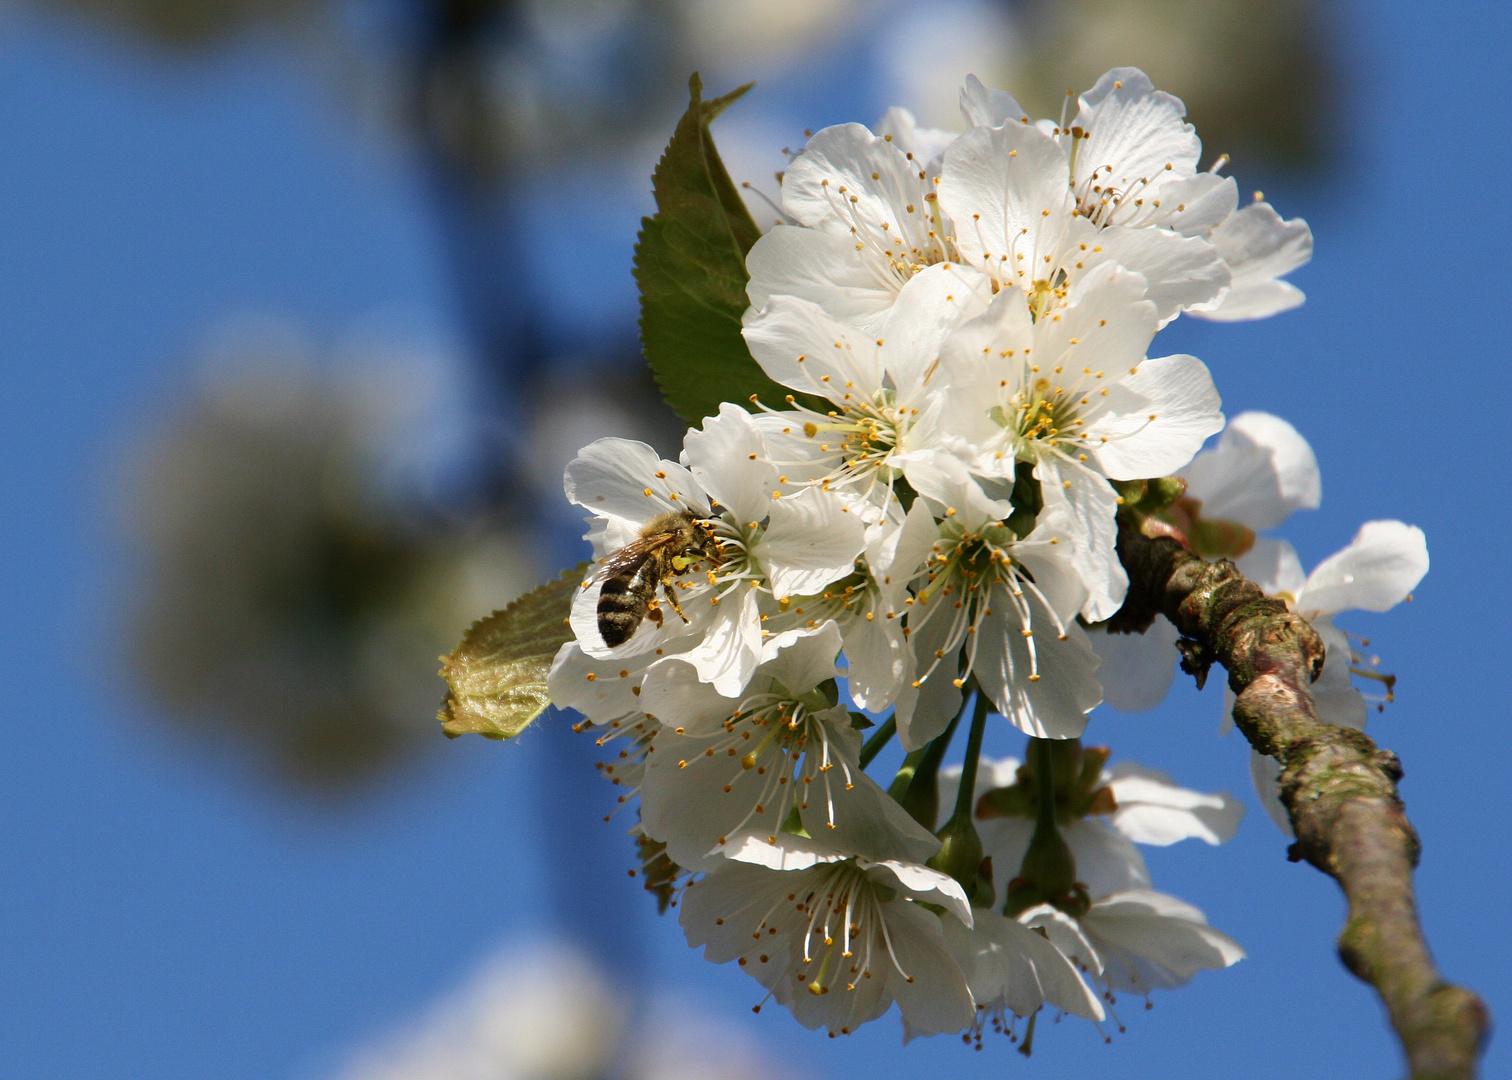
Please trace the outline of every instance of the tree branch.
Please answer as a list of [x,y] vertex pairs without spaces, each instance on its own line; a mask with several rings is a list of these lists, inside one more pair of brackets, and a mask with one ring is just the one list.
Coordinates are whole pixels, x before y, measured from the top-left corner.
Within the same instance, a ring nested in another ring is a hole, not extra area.
[[1322,668],[1325,647],[1310,625],[1243,577],[1231,561],[1207,563],[1170,536],[1150,537],[1123,522],[1117,548],[1131,582],[1125,604],[1108,625],[1112,632],[1140,632],[1160,613],[1182,632],[1182,668],[1202,682],[1211,663],[1223,665],[1237,699],[1233,718],[1252,746],[1282,763],[1281,794],[1297,838],[1288,855],[1294,862],[1304,859],[1339,882],[1349,904],[1348,920],[1338,942],[1345,967],[1378,991],[1407,1056],[1412,1080],[1471,1080],[1490,1021],[1487,1007],[1472,991],[1444,982],[1434,965],[1418,920],[1411,883],[1420,848],[1395,786],[1403,771],[1395,753],[1378,748],[1365,733],[1319,720],[1309,686]]

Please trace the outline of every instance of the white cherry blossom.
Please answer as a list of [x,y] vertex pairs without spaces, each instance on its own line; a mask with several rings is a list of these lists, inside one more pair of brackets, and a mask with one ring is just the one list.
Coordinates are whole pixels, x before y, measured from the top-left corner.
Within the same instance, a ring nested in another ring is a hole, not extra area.
[[937,175],[939,162],[945,150],[959,135],[958,131],[920,127],[911,111],[895,106],[888,109],[876,126],[876,133],[889,141],[907,156],[905,160],[923,162],[925,170],[932,175]]
[[669,585],[681,614],[659,596],[655,600],[659,622],[647,616],[626,642],[610,648],[597,631],[598,578],[591,576],[574,599],[570,620],[579,648],[594,659],[624,659],[666,649],[672,640],[693,637],[694,644],[680,655],[694,665],[701,678],[730,696],[738,693],[761,658],[760,600],[814,591],[851,572],[864,544],[863,523],[818,488],[779,497],[777,472],[765,456],[765,445],[750,416],[737,406],[726,405],[685,441],[687,465],[661,460],[646,444],[620,439],[599,439],[568,465],[565,489],[570,500],[593,512],[587,536],[600,559],[639,539],[644,528],[663,514],[688,513],[708,527],[720,545],[720,559],[692,558]]
[[1206,235],[1231,271],[1230,291],[1216,300],[1187,309],[1193,315],[1215,321],[1234,321],[1262,318],[1299,306],[1306,298],[1301,290],[1280,278],[1311,259],[1313,242],[1309,226],[1300,218],[1285,220],[1257,193],[1254,202],[1235,210]]
[[766,643],[763,661],[740,697],[721,696],[685,662],[674,657],[658,663],[647,676],[640,702],[662,724],[652,743],[640,792],[643,825],[649,835],[664,843],[673,862],[693,870],[712,870],[726,857],[770,862],[776,855],[762,845],[777,845],[777,836],[795,809],[805,830],[838,849],[876,859],[896,858],[923,863],[940,844],[860,769],[857,759],[862,741],[845,708],[834,704],[822,685],[840,674],[835,665],[841,642],[838,626],[830,621],[814,633],[786,633]]
[[969,927],[950,919],[941,920],[944,935],[963,972],[979,1013],[978,1030],[984,1018],[1002,1019],[1004,1012],[1027,1018],[1046,1006],[1096,1022],[1106,1017],[1102,1004],[1082,979],[1073,963],[1051,942],[1031,928],[994,910],[974,909],[974,924]]
[[879,713],[892,705],[912,668],[903,626],[910,583],[921,573],[939,530],[924,500],[916,502],[897,529],[869,529],[866,551],[852,574],[829,585],[820,593],[791,599],[763,618],[764,634],[772,635],[803,628],[813,629],[829,620],[840,626],[848,666],[845,673],[850,697],[859,707]]
[[[1144,73],[1131,67],[1108,71],[1092,89],[1079,96],[1077,114],[1069,121],[1033,121],[1007,92],[987,89],[972,75],[961,92],[962,112],[973,126],[990,129],[1013,124],[1032,125],[1064,150],[1076,213],[1096,225],[1153,229],[1210,243],[1227,272],[1227,287],[1210,299],[1193,302],[1177,297],[1179,289],[1189,298],[1192,282],[1161,280],[1170,267],[1155,272],[1142,260],[1174,256],[1177,250],[1168,234],[1103,236],[1100,246],[1127,266],[1148,276],[1164,322],[1174,314],[1173,303],[1205,318],[1227,321],[1265,317],[1301,304],[1302,292],[1280,278],[1310,259],[1313,239],[1305,221],[1285,221],[1257,195],[1254,203],[1239,209],[1236,181],[1216,174],[1225,156],[1209,172],[1198,172],[1201,145],[1179,99],[1156,89]],[[955,203],[947,198],[946,207],[960,215]]]
[[[694,883],[683,893],[680,921],[690,945],[704,948],[705,958],[717,964],[734,960],[807,1028],[826,1027],[832,1035],[850,1034],[897,1002],[908,1034],[919,1035],[961,1031],[974,1021],[974,1004],[964,976],[945,940],[941,920],[973,921],[963,890],[952,878],[914,863],[851,858],[804,837],[784,833],[778,838],[788,857],[785,870],[730,860]],[[914,901],[923,901],[946,909],[939,916]]]
[[908,462],[928,453],[939,440],[940,349],[954,328],[986,311],[992,284],[980,273],[956,264],[941,263],[923,270],[908,280],[878,328],[869,329],[850,324],[806,297],[774,295],[761,310],[748,315],[744,335],[756,360],[775,382],[828,400],[830,407],[822,411],[800,409],[770,413],[758,418],[785,483],[814,485],[837,493],[870,523],[899,512],[894,483],[908,472]]
[[1186,499],[1195,502],[1202,518],[1232,521],[1257,531],[1278,527],[1297,509],[1316,509],[1321,503],[1321,478],[1314,453],[1306,440],[1287,420],[1261,411],[1245,411],[1231,418],[1215,446],[1196,455],[1179,473],[1187,482]]
[[1076,618],[1087,593],[1071,559],[1072,520],[1063,512],[1046,507],[1029,536],[1018,538],[1004,522],[1012,507],[988,501],[958,461],[954,473],[943,467],[938,483],[929,485],[942,519],[923,580],[906,616],[914,670],[900,692],[895,711],[898,735],[906,749],[921,746],[941,733],[961,706],[965,681],[973,675],[998,712],[1026,733],[1055,739],[1080,736],[1088,713],[1101,699],[1095,672],[1097,661]]
[[1023,911],[1018,918],[1027,926],[1041,928],[1060,951],[1076,961],[1111,996],[1115,991],[1147,995],[1154,989],[1173,989],[1186,984],[1201,970],[1221,970],[1246,957],[1242,948],[1228,936],[1208,925],[1203,912],[1177,898],[1148,889],[1133,889],[1096,897],[1085,912],[1075,916],[1044,904]]
[[1104,624],[1088,628],[1088,640],[1100,660],[1098,677],[1103,689],[1105,704],[1121,712],[1141,712],[1155,708],[1165,700],[1174,681],[1178,653],[1176,647],[1180,634],[1164,615],[1157,614],[1149,628],[1141,633],[1111,632]]
[[[1207,794],[1178,786],[1168,775],[1125,760],[1102,770],[1097,783],[1108,790],[1108,799],[1094,800],[1090,814],[1060,823],[1060,831],[1076,861],[1077,878],[1093,896],[1149,887],[1151,880],[1145,861],[1134,844],[1168,846],[1184,839],[1198,839],[1215,846],[1233,838],[1244,813],[1243,805],[1228,794]],[[981,807],[973,818],[986,853],[993,858],[994,883],[1000,897],[1006,896],[1008,883],[1016,878],[1036,827],[1033,812],[985,816]],[[1019,783],[1020,760],[1009,758],[980,760],[975,788],[978,799],[993,789],[1009,788]],[[940,778],[941,806],[953,805],[960,774],[959,766],[942,770]]]
[[[861,328],[879,328],[906,282],[929,266],[956,261],[949,223],[942,217],[928,160],[938,155],[940,138],[908,129],[900,140],[891,131],[876,135],[859,123],[828,127],[816,133],[783,173],[782,206],[797,224],[776,226],[759,239],[747,255],[748,293],[754,312],[763,309],[774,295],[789,295],[819,304],[833,317]],[[900,115],[890,113],[883,123],[895,129],[909,128]]]
[[1235,835],[1244,813],[1244,805],[1227,793],[1209,794],[1180,787],[1166,774],[1129,761],[1121,761],[1103,772],[1102,780],[1112,795],[1117,808],[1106,818],[1112,827],[1133,842],[1155,846],[1167,846],[1184,839],[1199,839],[1210,845],[1224,844]]
[[1156,329],[1155,310],[1138,275],[1108,264],[1074,282],[1058,309],[1036,320],[1009,292],[995,297],[987,313],[962,326],[944,344],[942,362],[951,380],[941,424],[970,449],[962,452],[975,473],[1011,485],[1017,462],[1032,463],[1046,507],[1061,507],[1076,525],[1065,533],[1088,593],[1080,614],[1093,623],[1110,617],[1121,604],[1128,581],[1114,550],[1118,497],[1108,481],[1165,476],[1188,463],[1206,438],[1223,427],[1219,398],[1206,367],[1193,356],[1144,357]]
[[[958,258],[1025,296],[1036,318],[1052,310],[1081,276],[1110,261],[1142,275],[1161,324],[1175,317],[1182,309],[1220,299],[1232,276],[1212,242],[1174,229],[1211,202],[1206,191],[1222,182],[1190,175],[1184,150],[1187,136],[1163,137],[1169,107],[1153,118],[1119,91],[1096,107],[1107,112],[1095,133],[1098,146],[1088,155],[1086,128],[1046,129],[1018,118],[973,127],[948,147],[941,168],[939,200],[953,226]],[[1191,188],[1191,204],[1174,192],[1161,199],[1159,187],[1169,183]],[[1216,211],[1189,225],[1208,230],[1222,219]]]

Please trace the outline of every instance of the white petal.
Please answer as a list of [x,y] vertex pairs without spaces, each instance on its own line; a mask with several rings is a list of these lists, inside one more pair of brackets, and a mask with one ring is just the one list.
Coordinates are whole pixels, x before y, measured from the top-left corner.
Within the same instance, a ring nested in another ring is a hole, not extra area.
[[772,492],[777,488],[777,470],[767,459],[767,449],[762,435],[749,412],[737,405],[727,402],[720,405],[718,416],[704,419],[702,429],[691,429],[684,435],[684,445],[693,476],[710,496],[729,510],[740,522],[760,521],[767,515]]
[[689,509],[700,515],[708,514],[708,505],[700,488],[688,471],[678,464],[661,459],[649,445],[637,441],[605,437],[582,449],[566,468],[564,487],[568,500],[597,514],[644,522],[661,513]]
[[969,529],[990,521],[1006,519],[1013,512],[1009,500],[992,498],[983,489],[979,481],[959,458],[939,450],[912,452],[896,456],[893,461],[903,468],[906,478],[917,493],[934,504],[933,508],[943,517],[947,511],[954,511]]
[[1311,446],[1286,420],[1268,413],[1248,410],[1230,419],[1215,449],[1198,454],[1182,472],[1188,483],[1188,496],[1201,501],[1203,517],[1235,521],[1257,531],[1277,527],[1296,509],[1315,509],[1321,502],[1321,478]]
[[771,873],[758,866],[740,863],[728,863],[699,881],[683,895],[678,920],[691,947],[705,946],[705,959],[715,963],[728,963],[749,951],[753,930],[759,925],[764,912],[784,899],[797,880]]
[[1111,633],[1101,628],[1088,629],[1088,641],[1101,660],[1097,674],[1104,691],[1104,703],[1122,712],[1138,712],[1152,709],[1164,701],[1174,680],[1177,656],[1175,645],[1180,635],[1164,615],[1157,615],[1151,627],[1142,634]]
[[1213,228],[1229,217],[1237,207],[1238,195],[1236,181],[1231,177],[1205,172],[1186,178],[1166,183],[1160,187],[1160,207],[1151,209],[1149,221],[1187,236],[1207,236]]
[[1162,326],[1182,310],[1215,300],[1230,284],[1230,271],[1213,245],[1206,240],[1155,227],[1135,227],[1114,225],[1097,233],[1097,243],[1102,249],[1101,256],[1144,276],[1148,283],[1147,298],[1155,304]]
[[1043,1003],[1070,1013],[1100,1022],[1105,1014],[1100,1002],[1087,987],[1069,961],[1053,944],[1026,926],[993,912],[978,912],[975,927],[970,930],[951,920],[942,920],[942,929],[966,978],[974,1000],[981,1006],[1000,1005],[1020,1016],[1032,1015]]
[[[810,810],[801,812],[806,830],[848,853],[876,862],[895,861],[907,864],[921,864],[940,850],[940,841],[919,823],[877,783],[859,769],[852,759],[848,774],[851,786],[841,791],[841,780],[836,778],[834,827],[829,829],[819,782],[811,785]],[[931,897],[932,902],[941,903],[939,897]]]
[[964,977],[946,943],[941,925],[941,918],[928,910],[906,902],[894,901],[881,905],[890,941],[899,967],[911,977],[911,982],[892,970],[888,980],[898,1002],[908,1036],[959,1032],[971,1024],[975,1015],[975,1008]]
[[833,621],[828,621],[815,630],[788,631],[765,643],[763,651],[765,659],[760,674],[779,680],[793,695],[801,695],[825,681],[837,677],[836,660],[842,645],[839,626]]
[[1311,259],[1313,242],[1310,230],[1302,219],[1283,220],[1268,203],[1257,201],[1237,210],[1213,230],[1209,238],[1232,271],[1234,291],[1217,302],[1193,312],[1208,318],[1227,320],[1263,317],[1299,304],[1303,298],[1300,290],[1275,280]]
[[1062,833],[1076,862],[1078,880],[1087,886],[1092,896],[1099,896],[1134,888],[1144,888],[1150,885],[1150,875],[1143,857],[1128,838],[1105,822],[1094,819],[1083,819],[1063,828]]
[[849,689],[854,701],[862,708],[878,712],[894,703],[903,686],[905,677],[912,678],[911,657],[902,630],[907,585],[918,576],[940,531],[924,499],[917,499],[909,511],[901,528],[871,540],[866,556],[871,571],[880,588],[870,619],[860,617],[845,627],[846,652],[849,663]]
[[[1021,866],[1034,832],[1034,823],[1032,819],[1020,816],[977,818],[975,822],[986,855],[992,858],[994,883],[999,899],[1006,899],[1007,884],[1020,875]],[[994,778],[1003,782],[978,781],[977,798],[993,788],[1011,786],[1017,781],[1015,775]],[[941,789],[942,817],[948,818],[959,789],[951,784],[948,800],[943,783]]]
[[1027,123],[1029,118],[1027,113],[1007,91],[986,88],[974,74],[968,74],[960,93],[960,109],[969,125],[993,127],[1008,122]]
[[641,708],[670,728],[684,727],[692,735],[711,735],[717,732],[738,703],[738,697],[721,695],[711,684],[700,679],[697,668],[680,656],[674,655],[657,661],[647,670],[638,701]]
[[1310,687],[1320,719],[1325,722],[1361,730],[1365,728],[1368,716],[1368,707],[1362,695],[1353,685],[1349,669],[1353,654],[1348,638],[1326,617],[1316,617],[1311,620],[1313,626],[1325,644],[1325,662],[1321,673]]
[[873,333],[838,321],[814,302],[794,296],[772,296],[763,310],[750,319],[742,332],[754,358],[772,379],[791,388],[839,401],[849,383],[868,398],[882,386],[883,371],[880,352]]
[[832,126],[817,132],[783,174],[782,195],[785,209],[801,223],[835,233],[885,243],[902,258],[931,244],[926,234],[930,226],[927,209],[923,204],[923,163],[909,161],[903,150],[857,123]]
[[1166,774],[1129,762],[1123,762],[1113,768],[1109,785],[1119,808],[1110,818],[1113,827],[1136,843],[1164,846],[1189,838],[1198,838],[1213,846],[1232,839],[1243,815],[1243,805],[1227,794],[1206,794],[1179,787]]
[[1236,564],[1246,577],[1269,596],[1295,598],[1301,592],[1306,580],[1298,555],[1288,542],[1263,536],[1257,538],[1251,550],[1236,560]]
[[[782,824],[776,806],[759,815],[755,811],[767,779],[741,767],[740,761],[720,753],[711,758],[703,754],[710,742],[661,730],[647,756],[645,775],[640,786],[641,822],[646,834],[666,844],[669,858],[678,865],[697,871],[714,869],[726,857],[788,870],[813,864],[806,856],[791,856],[796,862],[778,864],[787,853],[774,845]],[[742,851],[747,837],[767,842],[761,857],[749,857]]]
[[1069,545],[1070,560],[1083,584],[1084,598],[1079,609],[1084,618],[1096,622],[1108,619],[1121,607],[1129,581],[1116,552],[1118,496],[1106,479],[1086,468],[1045,453],[1035,466],[1034,475],[1040,482],[1046,510],[1036,522],[1036,535],[1058,513],[1063,523],[1056,529],[1060,543]]
[[853,572],[856,559],[865,548],[865,526],[857,514],[851,513],[839,498],[817,487],[811,487],[797,494],[770,501],[770,522],[755,548],[756,557],[767,572],[773,594],[779,598],[817,593],[826,585]]
[[[1005,589],[995,589],[989,601],[994,613],[982,620],[975,640],[976,654],[973,670],[982,688],[1007,720],[1022,731],[1037,737],[1061,739],[1079,737],[1087,724],[1087,713],[1101,701],[1102,691],[1095,674],[1098,660],[1080,626],[1073,621],[1064,626],[1064,638],[1057,633],[1054,617],[1026,588],[1024,598],[1030,604],[1032,639],[1020,632],[1025,628]],[[945,673],[937,669],[936,679]]]
[[723,856],[728,860],[780,871],[804,870],[820,864],[842,861],[849,856],[844,853],[793,833],[779,832],[769,840],[753,832],[746,832],[722,849]]
[[890,107],[875,127],[876,135],[891,136],[893,145],[907,154],[911,153],[915,161],[926,163],[934,162],[958,135],[955,131],[919,127],[915,118],[909,110],[898,107]]
[[1022,251],[1031,259],[1054,250],[1059,234],[1082,219],[1072,219],[1073,200],[1067,181],[1069,173],[1065,151],[1053,138],[1026,124],[1008,123],[1000,127],[976,127],[963,134],[946,150],[938,199],[955,224],[956,243],[967,264],[986,269],[997,264],[1008,253]]
[[[1140,992],[1155,988],[1173,988],[1189,981],[1200,970],[1216,970],[1229,966],[1246,955],[1232,939],[1207,925],[1201,911],[1169,896],[1144,889],[1116,894],[1096,901],[1081,923],[1101,948],[1106,964],[1105,973],[1116,988]],[[1117,967],[1111,962],[1115,959],[1121,962]]]
[[1384,612],[1403,600],[1427,573],[1429,560],[1425,536],[1419,528],[1393,520],[1365,522],[1349,546],[1326,559],[1313,570],[1297,599],[1298,611],[1331,614],[1346,610]]
[[848,690],[857,707],[874,712],[883,711],[893,703],[901,687],[905,669],[904,651],[907,647],[901,632],[901,619],[885,619],[885,611],[873,611],[871,619],[861,618],[850,621],[846,626],[844,646],[848,663]]
[[[1033,578],[1032,591],[1038,593],[1063,626],[1088,608],[1088,590],[1081,567],[1073,554],[1071,540],[1079,524],[1062,504],[1049,499],[1036,519],[1033,532],[1012,546],[1012,557],[1027,569]],[[1122,602],[1126,581],[1121,568],[1110,590],[1115,610]]]
[[1233,288],[1211,307],[1199,306],[1189,309],[1189,313],[1203,319],[1222,322],[1252,320],[1266,317],[1299,307],[1305,300],[1305,294],[1289,282],[1273,280]]
[[[548,676],[548,691],[553,705],[559,708],[576,710],[592,721],[599,723],[642,712],[644,708],[633,691],[641,685],[648,657],[639,658],[639,663],[616,660],[597,659],[586,655],[577,642],[568,642],[559,649]],[[620,678],[621,670],[628,674]]]
[[906,587],[921,571],[934,543],[939,537],[938,527],[926,504],[916,500],[906,515],[903,526],[896,531],[869,544],[867,558],[873,574],[887,596],[894,599],[901,598]]
[[1146,413],[1099,417],[1091,426],[1090,433],[1110,439],[1095,451],[1096,458],[1109,478],[1120,480],[1167,476],[1188,463],[1207,438],[1223,428],[1222,403],[1206,366],[1194,357],[1180,354],[1145,360],[1134,374],[1124,379],[1124,385],[1150,402]]
[[719,693],[727,697],[738,697],[761,659],[761,631],[755,589],[740,588],[719,603],[701,642],[681,657],[696,668],[700,679],[711,684]]
[[1047,904],[1040,904],[1019,913],[1018,922],[1027,927],[1040,929],[1056,949],[1094,975],[1100,975],[1104,969],[1100,954],[1076,919]]
[[[955,328],[987,311],[992,292],[992,281],[985,275],[969,267],[956,264],[936,264],[915,274],[901,290],[881,329],[881,358],[898,392],[898,401],[911,401],[917,396],[929,374],[936,366],[944,341]],[[868,394],[876,387],[862,387]]]
[[1154,89],[1147,75],[1135,68],[1117,68],[1105,74],[1093,88],[1080,96],[1080,111],[1074,123],[1089,132],[1077,155],[1077,181],[1084,184],[1096,169],[1096,184],[1135,195],[1153,182],[1192,176],[1201,148],[1193,126],[1184,121],[1185,107],[1179,98]]
[[861,857],[856,864],[866,870],[873,879],[912,898],[942,906],[959,921],[969,927],[973,922],[972,909],[960,884],[947,875],[920,864],[899,860],[870,860]]
[[[954,385],[970,382],[978,383],[981,390],[997,386],[997,377],[991,364],[983,362],[997,353],[1011,349],[1016,354],[1036,345],[1036,326],[1022,295],[1012,290],[1002,290],[990,303],[986,312],[958,329],[942,348],[942,361],[950,371]],[[1021,369],[1021,365],[1009,365],[1010,372]],[[978,409],[983,409],[980,400],[975,403]],[[1143,356],[1143,345],[1136,355]]]
[[[1059,317],[1036,324],[1036,352],[1074,371],[1086,367],[1108,370],[1107,384],[1123,376],[1126,370],[1140,363],[1158,327],[1156,304],[1145,298],[1149,284],[1143,276],[1106,261],[1078,279],[1068,293],[1066,306],[1060,310]],[[1093,386],[1101,380],[1082,380],[1082,386]]]
[[[944,614],[922,622],[907,641],[910,648],[904,678],[895,706],[898,739],[905,750],[914,750],[940,735],[959,711],[962,701],[962,691],[952,683],[959,673],[957,655],[961,635],[953,634],[950,619]],[[935,651],[944,651],[944,658],[936,660]]]
[[759,238],[745,257],[750,278],[746,290],[752,306],[745,315],[747,323],[777,295],[790,295],[821,305],[832,317],[857,326],[878,325],[889,309],[897,293],[897,285],[879,279],[876,265],[856,251],[852,238],[805,227],[778,225]]

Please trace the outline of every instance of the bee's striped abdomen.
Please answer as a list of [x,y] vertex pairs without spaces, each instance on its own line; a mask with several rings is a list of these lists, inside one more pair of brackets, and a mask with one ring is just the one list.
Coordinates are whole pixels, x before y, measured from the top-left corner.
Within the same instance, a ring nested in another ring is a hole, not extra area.
[[597,605],[597,623],[599,632],[605,644],[612,649],[630,639],[641,623],[654,596],[657,582],[650,559],[604,580]]

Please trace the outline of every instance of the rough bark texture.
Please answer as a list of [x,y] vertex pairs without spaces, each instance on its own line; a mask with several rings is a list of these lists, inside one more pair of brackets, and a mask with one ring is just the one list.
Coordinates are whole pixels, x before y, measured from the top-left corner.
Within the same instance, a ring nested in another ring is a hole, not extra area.
[[1413,1080],[1467,1080],[1473,1076],[1490,1020],[1485,1005],[1474,993],[1443,981],[1433,963],[1418,920],[1411,884],[1420,848],[1396,788],[1403,771],[1394,752],[1378,748],[1365,733],[1319,721],[1309,686],[1321,669],[1325,647],[1309,625],[1249,582],[1230,561],[1206,563],[1169,536],[1149,537],[1126,525],[1120,530],[1119,553],[1131,581],[1126,603],[1109,628],[1134,632],[1146,628],[1157,613],[1164,614],[1182,632],[1183,669],[1203,680],[1211,663],[1223,665],[1237,699],[1234,721],[1255,749],[1282,763],[1281,795],[1298,838],[1288,854],[1294,861],[1305,860],[1337,880],[1347,899],[1350,913],[1339,941],[1339,955],[1350,971],[1377,989],[1405,1051]]

